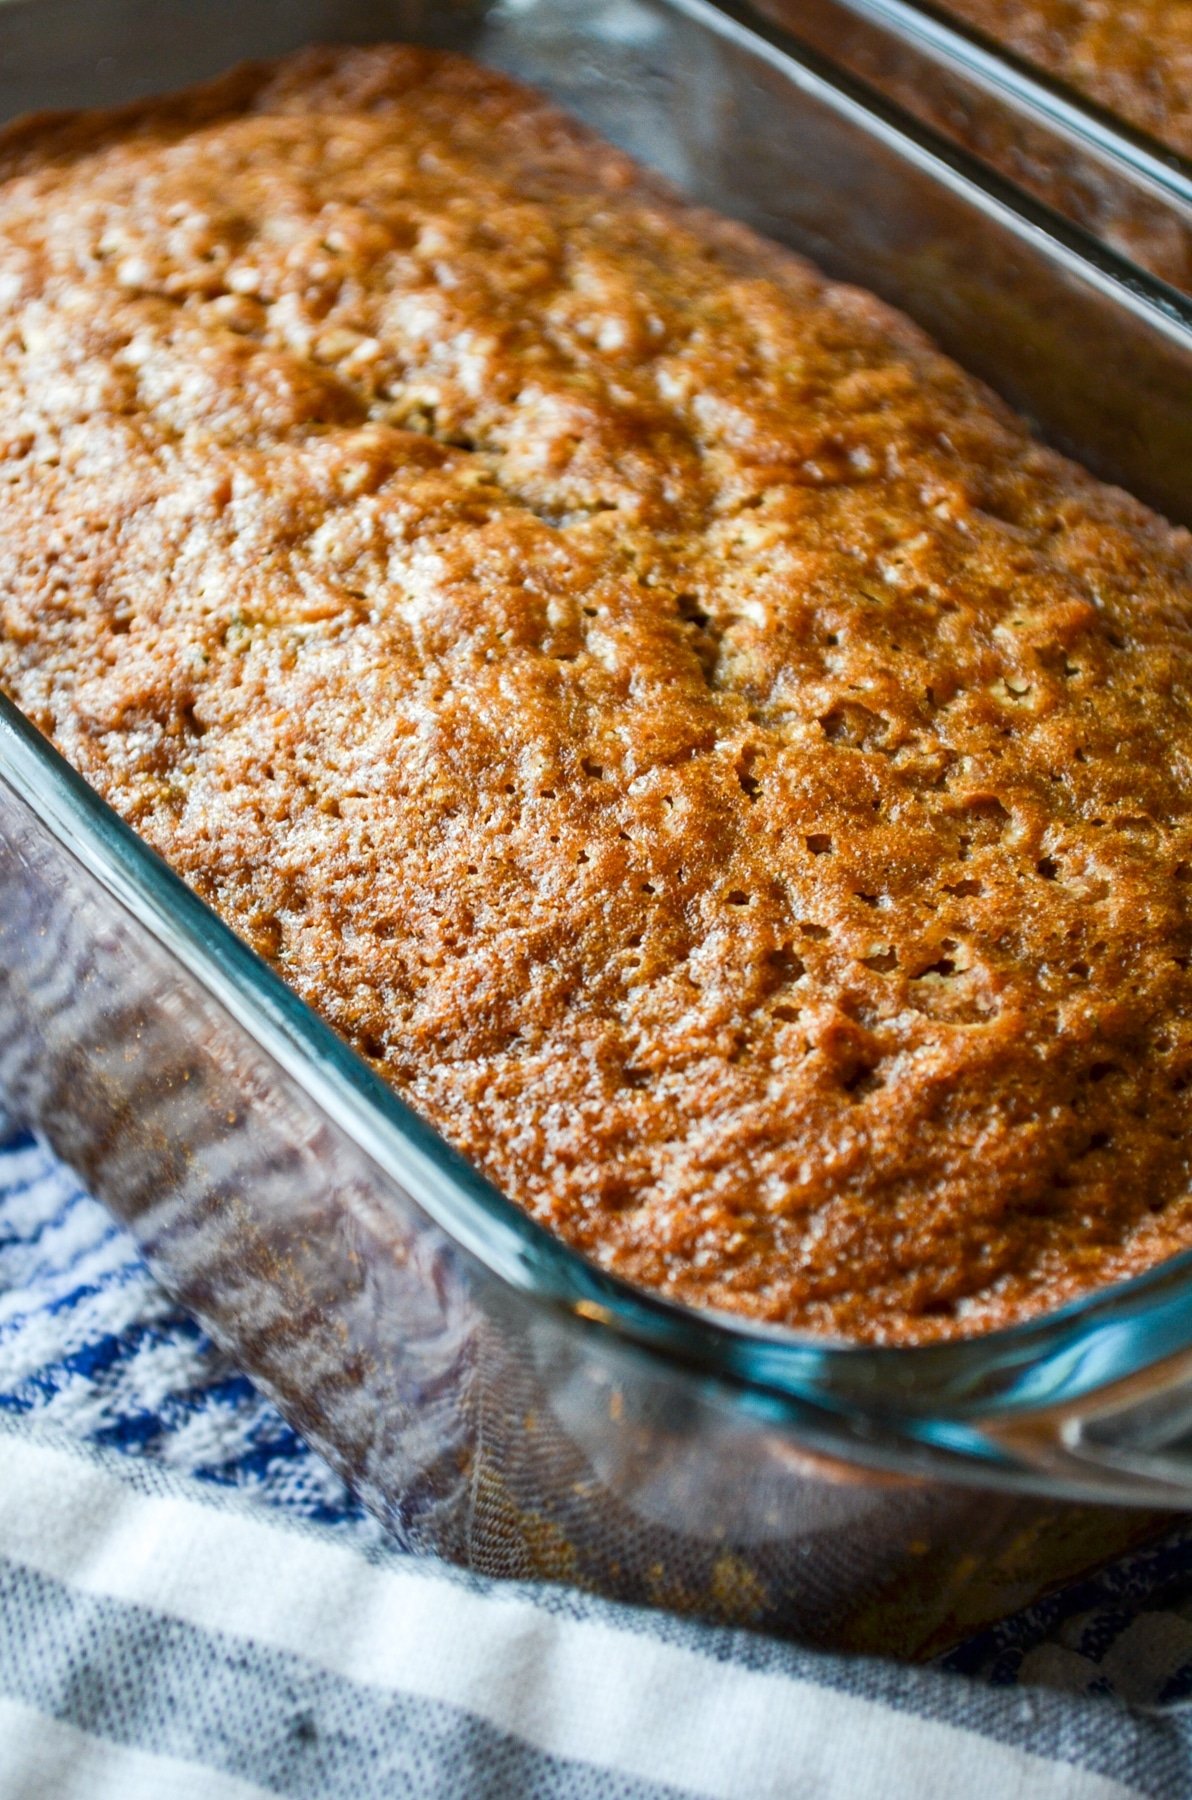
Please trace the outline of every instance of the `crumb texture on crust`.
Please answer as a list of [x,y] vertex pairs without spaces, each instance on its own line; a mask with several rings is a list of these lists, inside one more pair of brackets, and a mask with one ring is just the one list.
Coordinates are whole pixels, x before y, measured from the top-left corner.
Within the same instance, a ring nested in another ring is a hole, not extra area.
[[947,8],[1035,65],[1054,74],[1113,113],[1186,156],[1192,156],[1192,0],[1025,0],[947,0]]
[[1192,540],[1033,442],[1024,426],[895,314],[742,230],[687,206],[532,94],[465,61],[388,48],[310,53],[121,114],[32,121],[0,138],[0,684],[137,830],[432,1122],[532,1214],[607,1267],[687,1301],[864,1341],[926,1341],[1015,1322],[1191,1245]]

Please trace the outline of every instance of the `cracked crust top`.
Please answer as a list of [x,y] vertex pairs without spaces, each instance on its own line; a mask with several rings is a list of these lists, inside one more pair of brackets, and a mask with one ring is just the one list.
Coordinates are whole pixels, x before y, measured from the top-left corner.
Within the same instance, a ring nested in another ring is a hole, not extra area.
[[123,114],[34,121],[0,137],[0,682],[91,783],[425,1115],[526,1209],[604,1265],[684,1300],[865,1341],[915,1341],[969,1333],[1029,1316],[1189,1245],[1192,541],[1033,442],[1024,426],[894,313],[736,227],[690,208],[523,88],[460,60],[383,48],[313,52]]

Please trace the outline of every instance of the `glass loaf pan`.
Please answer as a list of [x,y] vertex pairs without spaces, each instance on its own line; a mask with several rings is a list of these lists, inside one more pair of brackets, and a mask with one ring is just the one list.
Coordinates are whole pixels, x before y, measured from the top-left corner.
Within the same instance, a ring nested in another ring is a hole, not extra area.
[[[156,1271],[410,1547],[497,1574],[573,1580],[617,1596],[795,1632],[822,1643],[926,1655],[1150,1532],[1192,1497],[1192,1455],[1180,1447],[1192,1404],[1192,1256],[1028,1327],[946,1347],[888,1350],[829,1344],[684,1310],[606,1277],[547,1235],[468,1168],[134,837],[8,704],[0,704],[0,1090],[135,1233]],[[849,86],[705,0],[513,0],[493,6],[301,0],[215,0],[180,10],[168,0],[13,0],[0,10],[0,112],[116,100],[198,78],[237,60],[318,39],[401,37],[448,42],[533,80],[699,197],[757,224],[903,305],[1066,447],[1172,512],[1187,508],[1192,488],[1192,310],[912,125],[905,133]]]
[[1041,198],[1183,293],[1192,293],[1192,162],[1047,72],[1034,67],[939,4],[924,0],[756,0],[758,13],[820,51]]

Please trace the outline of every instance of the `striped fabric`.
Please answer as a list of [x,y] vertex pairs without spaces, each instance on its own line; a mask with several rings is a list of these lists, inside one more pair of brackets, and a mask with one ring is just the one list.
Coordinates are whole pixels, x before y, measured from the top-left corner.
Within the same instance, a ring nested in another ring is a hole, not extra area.
[[947,1797],[1182,1797],[1192,1792],[1192,1725],[1179,1701],[1192,1683],[1192,1537],[1184,1534],[971,1644],[934,1672],[814,1654],[789,1645],[608,1605],[562,1589],[489,1583],[398,1553],[310,1452],[154,1285],[127,1240],[34,1138],[0,1130],[0,1799],[238,1800],[248,1796],[498,1795],[623,1800],[677,1794]]
[[230,1485],[372,1542],[380,1535],[321,1459],[310,1453],[278,1415],[153,1281],[129,1239],[36,1139],[0,1125],[0,1412],[33,1416],[88,1439]]

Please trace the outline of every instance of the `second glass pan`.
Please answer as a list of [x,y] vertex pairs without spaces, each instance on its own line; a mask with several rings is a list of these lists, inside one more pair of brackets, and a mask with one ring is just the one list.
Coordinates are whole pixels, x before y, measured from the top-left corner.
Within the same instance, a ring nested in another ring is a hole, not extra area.
[[1143,268],[1184,294],[1192,293],[1192,161],[1101,107],[1092,98],[1025,61],[948,10],[927,0],[757,0],[758,13],[862,78],[876,90],[1016,182]]

